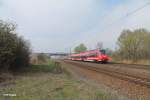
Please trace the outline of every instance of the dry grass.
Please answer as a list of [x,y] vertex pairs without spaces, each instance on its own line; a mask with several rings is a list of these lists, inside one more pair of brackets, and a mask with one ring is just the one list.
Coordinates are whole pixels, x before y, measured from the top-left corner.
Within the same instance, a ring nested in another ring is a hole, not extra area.
[[[119,97],[110,94],[105,93],[102,91],[81,81],[76,80],[71,77],[67,74],[63,72],[58,74],[54,73],[51,73],[54,68],[55,70],[53,63],[51,62],[47,65],[33,65],[29,71],[25,73],[15,76],[16,78],[17,79],[13,80],[14,86],[0,87],[0,94],[9,93],[18,95],[15,97],[9,97],[9,99],[7,100],[117,100],[118,98]],[[0,99],[2,98],[1,96]]]

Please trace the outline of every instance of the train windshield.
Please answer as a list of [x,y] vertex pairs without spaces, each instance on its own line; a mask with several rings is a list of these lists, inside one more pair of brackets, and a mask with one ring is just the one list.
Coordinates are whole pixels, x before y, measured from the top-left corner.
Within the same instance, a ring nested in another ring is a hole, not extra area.
[[101,54],[106,54],[106,51],[104,50],[100,50]]

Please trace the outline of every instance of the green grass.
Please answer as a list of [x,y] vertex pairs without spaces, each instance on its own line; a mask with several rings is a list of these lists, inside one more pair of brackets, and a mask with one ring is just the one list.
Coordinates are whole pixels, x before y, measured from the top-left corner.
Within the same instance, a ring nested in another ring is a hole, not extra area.
[[[14,87],[0,88],[0,94],[9,93],[15,94],[18,96],[14,97],[9,97],[9,99],[7,100],[111,100],[109,99],[117,100],[118,98],[117,96],[111,95],[109,94],[111,93],[105,93],[96,88],[89,85],[81,81],[73,79],[66,74],[65,73],[57,74],[51,73],[54,68],[54,63],[50,62],[48,63],[50,64],[40,65],[32,65],[32,66],[28,72],[17,75],[15,80],[14,81],[15,85]],[[1,99],[2,99],[2,95],[0,98]]]

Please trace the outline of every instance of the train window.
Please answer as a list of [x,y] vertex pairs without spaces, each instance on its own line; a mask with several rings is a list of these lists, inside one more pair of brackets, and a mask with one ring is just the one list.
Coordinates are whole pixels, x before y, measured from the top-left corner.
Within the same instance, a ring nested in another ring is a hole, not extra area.
[[88,57],[96,57],[98,55],[95,53],[91,54],[89,54]]
[[106,51],[104,50],[100,50],[101,54],[106,54]]
[[81,58],[86,58],[86,56],[81,56]]
[[71,58],[81,58],[81,56],[74,56]]

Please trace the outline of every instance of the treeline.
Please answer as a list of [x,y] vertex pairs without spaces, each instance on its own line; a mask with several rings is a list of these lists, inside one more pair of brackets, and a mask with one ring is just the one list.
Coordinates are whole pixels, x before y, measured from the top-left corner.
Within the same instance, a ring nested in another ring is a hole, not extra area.
[[135,62],[141,60],[149,60],[150,58],[150,32],[145,29],[137,29],[133,31],[129,30],[126,30],[122,31],[121,35],[119,36],[117,44],[118,44],[118,49],[113,53],[115,54],[113,54],[115,58],[122,60],[129,60]]
[[28,66],[29,65],[30,51],[29,45],[28,41],[25,40],[21,37],[17,35],[16,30],[16,25],[12,23],[2,21],[1,19],[0,21],[0,71],[6,71],[10,70],[12,71],[16,71],[23,68]]

